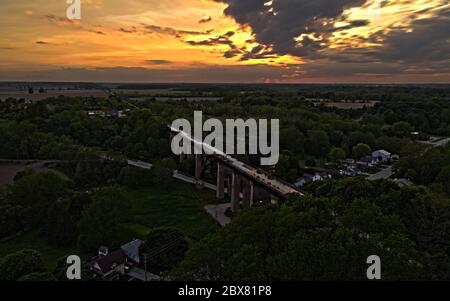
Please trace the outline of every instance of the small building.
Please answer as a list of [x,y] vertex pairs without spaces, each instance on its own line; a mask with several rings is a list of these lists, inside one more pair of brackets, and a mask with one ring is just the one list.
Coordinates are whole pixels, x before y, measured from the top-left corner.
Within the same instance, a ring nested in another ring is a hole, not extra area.
[[300,188],[304,186],[307,182],[305,178],[304,177],[300,177],[302,178],[297,179],[295,183],[294,184],[295,187]]
[[372,167],[376,166],[379,162],[379,159],[376,157],[370,156],[366,156],[362,158],[356,163],[359,165],[365,167]]
[[348,158],[344,160],[343,163],[349,165],[355,164],[356,163],[354,159]]
[[106,109],[105,113],[105,117],[110,118],[118,118],[119,116],[119,110],[115,108],[109,108],[107,109]]
[[372,157],[374,157],[378,159],[378,161],[383,162],[387,162],[391,160],[391,153],[385,150],[377,150],[372,153]]
[[331,175],[325,172],[317,172],[313,174],[308,173],[302,174],[304,175],[295,181],[294,186],[296,186],[298,188],[302,187],[308,183],[313,182],[322,181],[327,179],[331,179]]
[[391,156],[391,160],[398,161],[400,158],[400,156],[396,154],[394,154]]
[[123,252],[127,258],[135,262],[136,263],[140,263],[140,251],[139,253],[140,248],[144,243],[145,242],[139,239],[135,239],[135,240],[121,246],[120,248]]
[[122,250],[117,250],[105,256],[100,255],[89,263],[90,270],[96,274],[96,275],[100,276],[102,280],[116,280],[121,278],[125,273],[125,265],[126,259],[125,255]]
[[333,178],[332,177],[332,175],[326,172],[318,172],[320,173],[316,173],[321,177],[321,180],[325,180]]
[[404,178],[399,178],[401,179],[396,179],[394,180],[396,183],[400,188],[402,187],[414,185],[414,183],[409,180]]
[[339,171],[339,174],[343,176],[353,177],[357,176],[357,172],[353,170],[349,169],[343,169]]
[[109,248],[106,246],[100,246],[98,252],[99,257],[106,256],[109,254]]

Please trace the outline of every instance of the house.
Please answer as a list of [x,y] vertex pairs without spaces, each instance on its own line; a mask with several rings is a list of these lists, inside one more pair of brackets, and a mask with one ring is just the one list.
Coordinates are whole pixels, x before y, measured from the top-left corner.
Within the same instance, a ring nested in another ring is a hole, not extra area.
[[295,187],[299,188],[304,186],[307,182],[305,178],[304,177],[300,177],[302,178],[297,179],[295,183],[294,184]]
[[398,161],[400,158],[400,156],[396,154],[394,154],[391,156],[391,160]]
[[357,175],[357,172],[353,170],[349,169],[343,169],[339,171],[339,174],[343,176],[346,176],[353,177]]
[[98,252],[99,257],[102,256],[107,256],[109,252],[109,248],[105,246],[100,246]]
[[127,258],[135,262],[136,263],[140,263],[140,255],[139,250],[140,248],[144,243],[145,242],[139,239],[135,239],[135,240],[121,246],[120,248],[123,252]]
[[378,161],[383,162],[387,162],[391,160],[391,153],[385,150],[377,150],[372,153],[372,157],[374,157],[378,159]]
[[333,178],[332,177],[332,175],[328,174],[330,173],[324,172],[318,172],[320,173],[316,173],[321,177],[321,180],[325,180]]
[[359,165],[365,167],[371,167],[376,166],[379,162],[378,158],[376,157],[370,156],[366,156],[362,158],[356,163]]
[[105,117],[112,118],[118,118],[119,116],[119,110],[115,108],[109,108],[107,109],[106,109],[105,113]]
[[344,160],[343,163],[349,165],[355,164],[355,160],[350,158],[348,158]]
[[306,184],[312,182],[322,181],[326,179],[330,179],[331,177],[331,175],[325,172],[320,172],[322,173],[317,172],[314,174],[305,173],[301,178],[297,179],[295,183],[293,184],[298,188],[302,187]]
[[104,256],[99,254],[100,255],[89,263],[90,270],[96,274],[101,277],[102,280],[114,280],[118,279],[125,274],[125,264],[126,258],[124,252],[121,250],[117,250]]
[[396,183],[400,188],[402,187],[414,185],[414,183],[409,180],[404,178],[399,178],[401,179],[396,179],[394,180]]

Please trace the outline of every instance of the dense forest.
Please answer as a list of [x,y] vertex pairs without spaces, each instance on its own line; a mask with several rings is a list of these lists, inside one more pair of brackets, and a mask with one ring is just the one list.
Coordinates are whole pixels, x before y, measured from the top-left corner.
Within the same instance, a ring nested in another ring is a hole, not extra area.
[[[87,97],[61,97],[35,102],[11,99],[0,102],[0,159],[60,161],[57,170],[68,177],[63,179],[54,173],[26,171],[17,174],[13,184],[3,187],[0,192],[0,240],[34,228],[52,246],[75,246],[83,252],[92,253],[105,240],[112,246],[119,244],[127,234],[118,226],[133,219],[129,213],[126,189],[170,185],[172,169],[188,169],[172,155],[167,125],[177,118],[192,119],[194,110],[201,110],[206,118],[280,119],[280,160],[276,166],[261,168],[292,184],[307,167],[326,168],[329,163],[351,158],[358,159],[378,149],[384,149],[401,157],[394,165],[396,175],[410,180],[418,185],[400,188],[391,180],[370,182],[361,177],[341,178],[310,184],[304,187],[305,197],[293,196],[280,206],[266,205],[237,213],[230,225],[190,244],[175,260],[167,259],[170,264],[155,269],[173,279],[218,280],[358,280],[364,278],[365,259],[371,252],[383,256],[385,264],[384,280],[450,280],[450,146],[432,148],[421,142],[431,136],[450,136],[450,86],[288,86],[239,86],[192,85],[174,87],[188,95],[220,96],[220,100],[189,101],[177,99],[160,101],[152,97],[145,100],[113,95],[106,99]],[[38,268],[7,278],[15,280],[32,273],[37,277],[56,277],[37,264]],[[153,170],[141,170],[125,164],[129,158],[152,162]],[[15,260],[13,255],[0,261],[0,274]],[[121,117],[97,114],[111,109],[127,113]],[[255,166],[260,162],[257,156],[239,156],[243,160]],[[339,107],[343,103],[362,103],[367,105],[351,109]],[[26,251],[32,262],[40,262],[37,254]],[[126,85],[122,89],[136,89]]]

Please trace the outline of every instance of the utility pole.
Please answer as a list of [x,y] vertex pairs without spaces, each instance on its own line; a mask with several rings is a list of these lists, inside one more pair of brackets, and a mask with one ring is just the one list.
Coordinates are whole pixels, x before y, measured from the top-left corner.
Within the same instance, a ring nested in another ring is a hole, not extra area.
[[147,266],[148,254],[146,253],[143,254],[144,260],[144,278],[145,280],[143,281],[147,282]]

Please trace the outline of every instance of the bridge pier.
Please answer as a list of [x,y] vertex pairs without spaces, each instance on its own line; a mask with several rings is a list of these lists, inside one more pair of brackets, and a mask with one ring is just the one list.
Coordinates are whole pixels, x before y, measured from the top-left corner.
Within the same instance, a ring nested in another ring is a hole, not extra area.
[[203,156],[201,155],[195,155],[195,178],[198,180],[202,179],[204,164],[203,160]]
[[242,190],[243,192],[243,207],[244,209],[248,209],[252,206],[253,202],[252,196],[253,194],[253,182],[249,180],[245,180],[243,184]]
[[231,196],[232,210],[235,211],[240,208],[240,203],[241,183],[241,176],[237,173],[233,171],[232,175],[232,179],[231,188],[230,190]]
[[216,183],[217,188],[216,195],[217,199],[222,200],[225,198],[225,168],[219,161],[217,164],[217,185]]

